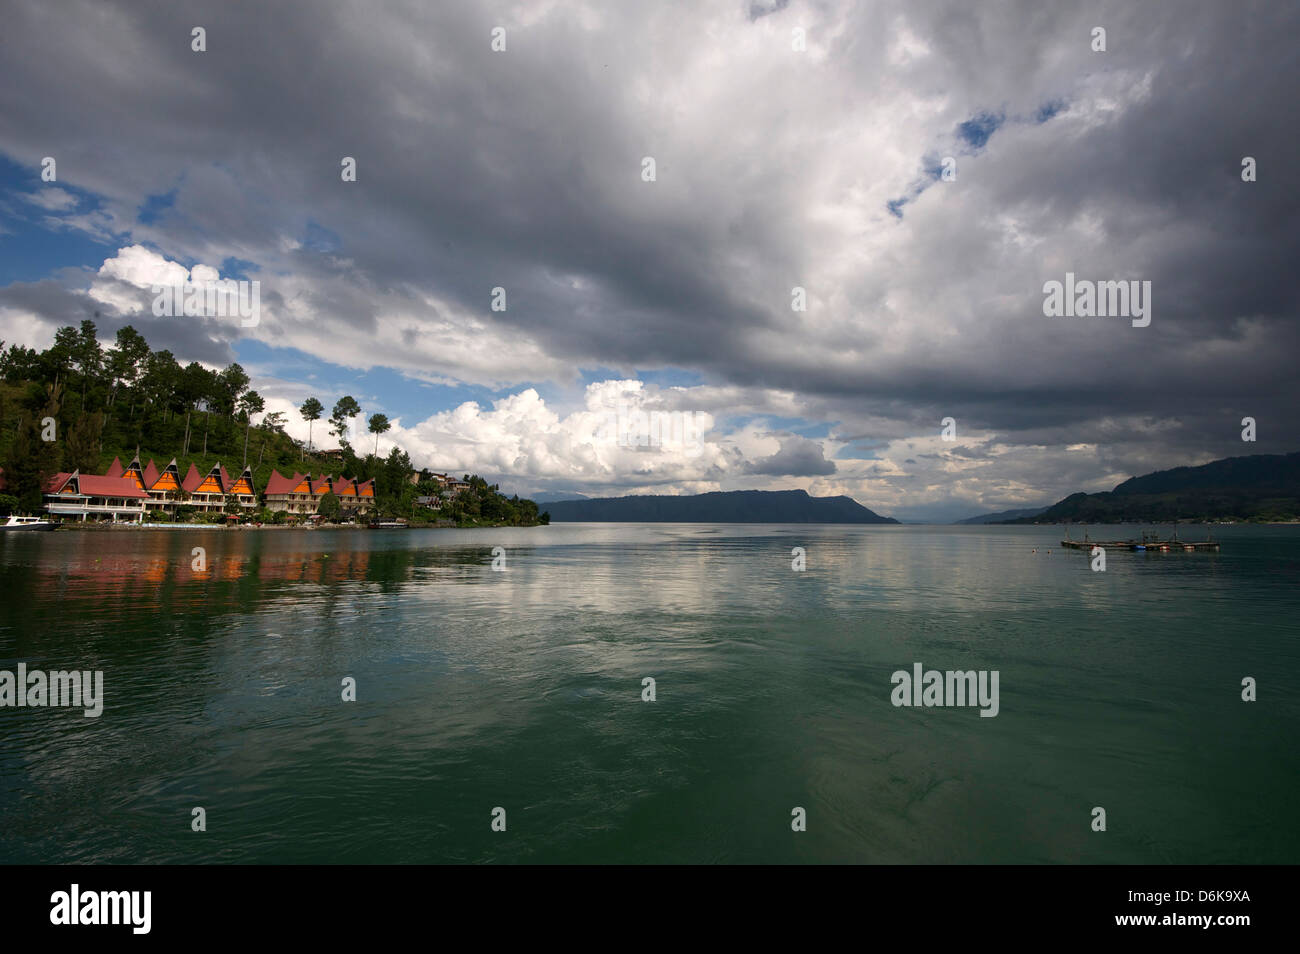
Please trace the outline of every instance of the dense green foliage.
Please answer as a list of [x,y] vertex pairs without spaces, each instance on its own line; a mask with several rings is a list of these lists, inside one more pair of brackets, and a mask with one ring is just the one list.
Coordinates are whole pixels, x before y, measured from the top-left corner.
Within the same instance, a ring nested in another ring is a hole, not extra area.
[[328,492],[322,496],[318,506],[318,513],[328,519],[335,519],[340,515],[341,509],[340,499],[334,494]]
[[[501,525],[514,526],[526,526],[550,523],[550,513],[539,513],[536,502],[516,496],[508,498],[500,495],[498,485],[488,485],[485,480],[477,476],[465,475],[469,486],[444,500],[437,514],[440,519],[452,521],[459,526]],[[435,481],[421,481],[417,486],[420,495],[433,495],[437,493],[437,486]]]

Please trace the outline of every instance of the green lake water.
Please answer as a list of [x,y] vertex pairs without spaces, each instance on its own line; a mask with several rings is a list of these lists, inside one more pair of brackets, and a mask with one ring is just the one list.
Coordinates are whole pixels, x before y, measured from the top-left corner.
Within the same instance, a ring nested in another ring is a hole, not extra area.
[[[102,670],[105,706],[99,719],[68,708],[0,708],[0,862],[137,863],[524,862],[1297,863],[1300,853],[1295,788],[1300,746],[1300,527],[1216,527],[1221,553],[1108,553],[1106,572],[1092,572],[1086,552],[1060,550],[1055,528],[557,524],[546,528],[460,531],[143,531],[0,534],[0,670]],[[999,671],[999,715],[988,719],[971,707],[894,707],[890,674],[919,662],[927,669]],[[1242,701],[1242,678],[1258,680],[1258,702]],[[206,809],[207,831],[191,831],[193,807]],[[341,700],[343,677],[356,679],[356,702]],[[792,571],[792,547],[806,549],[806,571]],[[1106,809],[1107,831],[1091,830],[1095,806]],[[791,831],[793,808],[806,810],[806,831]],[[495,807],[505,808],[506,831],[491,830]],[[643,678],[655,679],[655,702],[642,701]],[[192,570],[193,547],[204,547],[206,569]],[[505,571],[493,570],[493,547],[504,548]],[[1093,538],[1137,533],[1090,527]]]

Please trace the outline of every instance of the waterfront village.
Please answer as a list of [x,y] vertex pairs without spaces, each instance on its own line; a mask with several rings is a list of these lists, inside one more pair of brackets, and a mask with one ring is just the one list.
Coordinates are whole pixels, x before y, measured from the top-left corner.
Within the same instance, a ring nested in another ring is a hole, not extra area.
[[[506,495],[484,478],[416,469],[405,450],[394,443],[381,455],[378,442],[395,424],[383,413],[364,414],[356,398],[344,394],[330,408],[312,395],[294,409],[306,428],[305,440],[288,434],[289,410],[271,411],[239,363],[216,368],[193,361],[183,365],[169,350],[153,348],[132,326],[121,327],[107,347],[93,321],[82,320],[79,327],[60,327],[46,350],[0,342],[0,519],[0,529],[178,524],[238,525],[531,526],[550,522],[534,501]],[[314,443],[322,428],[337,442],[323,450]]]
[[[200,522],[260,522],[298,524],[330,520],[337,522],[369,520],[376,512],[375,479],[355,480],[343,476],[303,474],[295,471],[287,477],[274,468],[262,489],[255,487],[252,468],[246,466],[236,476],[219,463],[203,475],[192,461],[183,476],[174,458],[161,469],[152,458],[142,466],[137,455],[127,466],[116,457],[103,475],[61,472],[47,479],[44,495],[46,513],[63,520],[138,523],[198,517]],[[436,520],[446,505],[473,486],[469,478],[459,479],[442,473],[412,471],[407,483],[434,491],[414,497],[413,505],[427,519]],[[342,459],[340,451],[324,451],[323,456]],[[0,493],[5,489],[3,474],[0,470]]]

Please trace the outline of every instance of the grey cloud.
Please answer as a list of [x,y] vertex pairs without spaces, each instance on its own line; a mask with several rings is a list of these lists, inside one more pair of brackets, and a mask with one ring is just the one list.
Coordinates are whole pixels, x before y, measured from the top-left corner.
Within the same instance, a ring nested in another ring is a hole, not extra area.
[[788,6],[790,0],[750,0],[749,7],[749,19],[753,21],[784,9]]
[[[598,8],[591,24],[563,4],[525,26],[507,16],[509,51],[494,55],[487,45],[496,14],[470,5],[98,3],[53,21],[38,0],[10,3],[0,73],[0,138],[9,157],[32,167],[52,151],[64,180],[103,199],[95,227],[161,248],[171,257],[216,263],[231,255],[260,265],[271,296],[281,271],[297,276],[305,319],[281,309],[260,333],[276,345],[309,349],[341,335],[354,359],[420,375],[439,357],[422,328],[436,317],[427,297],[472,313],[504,335],[529,338],[550,361],[533,366],[536,379],[564,377],[556,368],[682,368],[736,391],[792,391],[814,419],[883,439],[933,433],[944,415],[1013,447],[1099,445],[1084,471],[995,457],[999,472],[1050,492],[1118,472],[1243,452],[1236,423],[1244,413],[1261,420],[1261,452],[1300,446],[1295,225],[1300,189],[1286,168],[1296,144],[1291,112],[1300,10],[1289,4],[1092,5],[830,4],[800,8],[821,61],[812,70],[782,35],[770,54],[704,72],[682,34],[717,27],[719,57],[741,57],[738,29],[761,38],[784,1],[741,3],[702,13],[693,3]],[[1069,270],[1084,277],[1151,279],[1156,313],[1145,330],[1117,320],[1044,318],[1041,286]],[[160,322],[141,331],[185,357],[225,361],[232,339],[209,327]],[[42,283],[0,290],[0,303],[35,311],[53,325],[84,317],[85,299]],[[928,155],[962,140],[956,181],[912,191]],[[380,299],[413,315],[391,345],[374,345]],[[134,219],[147,197],[175,191],[175,204],[147,225]],[[896,21],[930,52],[893,59]],[[316,226],[340,236],[339,248],[289,247]],[[803,318],[790,313],[790,286],[806,283],[816,303]],[[1107,24],[1110,52],[1095,55],[1087,44],[1092,24]],[[928,126],[911,118],[913,102],[945,102]],[[208,24],[208,53],[189,51],[192,23]],[[910,159],[899,167],[867,164],[903,145]],[[1259,182],[1240,182],[1241,156],[1259,159]],[[508,312],[486,309],[491,287],[508,288]],[[339,159],[357,157],[358,182],[339,182]],[[657,159],[658,182],[639,180],[644,155]],[[791,451],[787,466],[836,467]],[[902,221],[884,209],[895,196],[910,197]],[[863,262],[833,263],[858,243]],[[1042,124],[1044,104],[1069,104]]]
[[780,445],[776,454],[749,462],[744,469],[748,474],[779,476],[807,476],[828,475],[836,472],[836,463],[825,459],[822,445],[818,442],[795,435],[784,435],[779,437]]

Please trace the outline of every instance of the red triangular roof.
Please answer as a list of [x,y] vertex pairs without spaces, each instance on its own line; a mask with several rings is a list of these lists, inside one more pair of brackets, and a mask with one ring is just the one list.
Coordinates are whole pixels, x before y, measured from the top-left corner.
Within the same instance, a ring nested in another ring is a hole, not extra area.
[[182,482],[182,487],[187,492],[193,493],[202,482],[203,476],[199,473],[195,464],[192,462]]
[[284,477],[274,468],[267,482],[265,493],[269,495],[290,494],[305,479],[303,475],[295,471],[292,478]]
[[150,459],[143,472],[144,485],[146,489],[151,488],[156,484],[159,477],[159,472],[154,461]]
[[104,476],[86,475],[77,474],[77,480],[79,489],[82,495],[133,498],[147,498],[148,494],[139,488],[134,481],[128,478],[117,478]]
[[330,492],[331,488],[331,479],[327,474],[317,480],[311,483],[311,493],[314,495]]
[[128,478],[116,478],[92,475],[83,475],[77,474],[77,481],[80,492],[84,495],[93,496],[121,497],[142,499],[148,497],[147,493],[139,488],[134,481]]
[[45,485],[45,493],[58,493],[73,475],[68,472],[61,472],[51,476],[47,481]]
[[148,494],[137,486],[132,478],[89,475],[83,475],[75,471],[71,473],[57,473],[46,482],[46,493],[58,494],[69,481],[75,477],[78,489],[81,495],[141,499],[148,499]]
[[119,478],[124,474],[124,468],[119,457],[115,456],[112,463],[104,476]]
[[343,496],[356,496],[356,487],[355,482],[345,477],[342,477],[333,483],[333,490],[336,495]]

